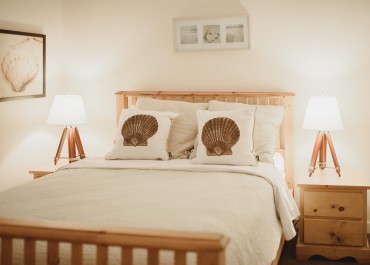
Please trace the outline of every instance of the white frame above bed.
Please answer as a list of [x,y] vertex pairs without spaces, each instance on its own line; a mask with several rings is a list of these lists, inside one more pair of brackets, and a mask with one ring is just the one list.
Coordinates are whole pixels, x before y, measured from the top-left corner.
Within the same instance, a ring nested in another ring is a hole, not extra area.
[[293,101],[294,93],[290,92],[225,92],[179,91],[118,91],[116,94],[116,109],[117,125],[119,120],[120,114],[122,109],[126,109],[136,104],[138,98],[146,97],[165,100],[173,100],[191,102],[207,102],[211,100],[217,100],[227,102],[236,102],[257,105],[270,105],[285,106],[286,108],[283,124],[282,125],[276,143],[276,151],[281,153],[283,155],[285,163],[285,175],[287,184],[289,189],[293,190],[294,184],[294,162],[293,139]]

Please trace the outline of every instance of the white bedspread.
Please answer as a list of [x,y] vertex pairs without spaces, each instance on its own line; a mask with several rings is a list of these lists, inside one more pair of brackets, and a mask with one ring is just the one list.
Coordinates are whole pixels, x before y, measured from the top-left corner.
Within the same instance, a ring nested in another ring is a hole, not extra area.
[[[101,159],[85,159],[62,168],[57,172],[32,182],[0,193],[0,216],[9,217],[68,221],[92,224],[99,224],[194,231],[222,232],[232,238],[227,248],[227,265],[244,265],[248,264],[263,265],[270,264],[276,253],[282,229],[287,240],[295,236],[295,231],[291,221],[299,215],[297,207],[285,184],[283,176],[276,168],[268,164],[261,163],[256,167],[238,166],[206,165],[192,164],[187,160],[155,161],[108,161]],[[62,264],[68,264],[68,258],[62,257]],[[134,264],[142,264],[142,259],[138,258]],[[167,261],[172,258],[168,254]]]

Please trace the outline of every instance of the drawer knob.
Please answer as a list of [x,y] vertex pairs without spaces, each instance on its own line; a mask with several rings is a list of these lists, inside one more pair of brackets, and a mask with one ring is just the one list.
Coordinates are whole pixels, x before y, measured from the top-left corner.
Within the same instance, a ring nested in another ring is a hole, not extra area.
[[315,208],[313,211],[314,211],[315,213],[319,210]]
[[341,206],[341,207],[338,208],[339,211],[344,211],[345,209],[345,208]]

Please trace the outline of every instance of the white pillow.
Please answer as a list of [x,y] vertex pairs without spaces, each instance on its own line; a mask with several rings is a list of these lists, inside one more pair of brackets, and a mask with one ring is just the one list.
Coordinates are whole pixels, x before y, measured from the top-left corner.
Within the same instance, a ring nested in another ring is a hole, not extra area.
[[171,153],[171,158],[187,158],[191,149],[193,148],[197,133],[197,129],[196,110],[206,110],[208,107],[208,103],[194,103],[179,101],[163,100],[147,98],[140,98],[136,103],[136,107],[143,110],[166,111],[171,111],[175,112],[179,114],[173,122],[170,134],[168,140],[168,146],[167,150]]
[[249,105],[241,103],[236,103],[224,102],[213,100],[209,102],[209,110],[212,111],[228,110],[244,108],[256,108],[255,117],[255,125],[253,133],[254,151],[255,155],[258,156],[259,161],[263,162],[267,162],[273,164],[273,155],[275,151],[276,143],[279,129],[284,117],[285,107],[281,106],[263,105]]
[[191,161],[195,163],[216,164],[243,165],[256,165],[257,163],[256,159],[253,153],[253,142],[252,135],[254,123],[254,110],[244,108],[244,109],[229,111],[197,111],[198,127],[198,139],[196,155],[197,156]]
[[112,150],[106,155],[105,159],[138,159],[161,160],[168,160],[169,156],[167,150],[167,141],[172,121],[178,114],[171,112],[146,111],[135,109],[126,109],[121,112],[119,124],[116,134],[114,144]]
[[278,168],[278,169],[282,174],[285,178],[285,162],[284,157],[280,154],[282,153],[276,152],[275,152],[273,156],[273,161],[274,166]]

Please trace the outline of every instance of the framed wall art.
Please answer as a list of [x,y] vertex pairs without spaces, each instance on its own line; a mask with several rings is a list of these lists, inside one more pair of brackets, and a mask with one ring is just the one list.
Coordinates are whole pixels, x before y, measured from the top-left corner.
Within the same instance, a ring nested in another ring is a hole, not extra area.
[[0,101],[34,97],[45,97],[45,56],[46,36],[42,34],[29,33],[23,32],[4,30],[0,29]]
[[198,19],[188,18],[174,18],[174,42],[175,50],[179,51],[190,50],[224,49],[249,49],[249,18],[246,16],[239,16],[237,17],[211,18]]

